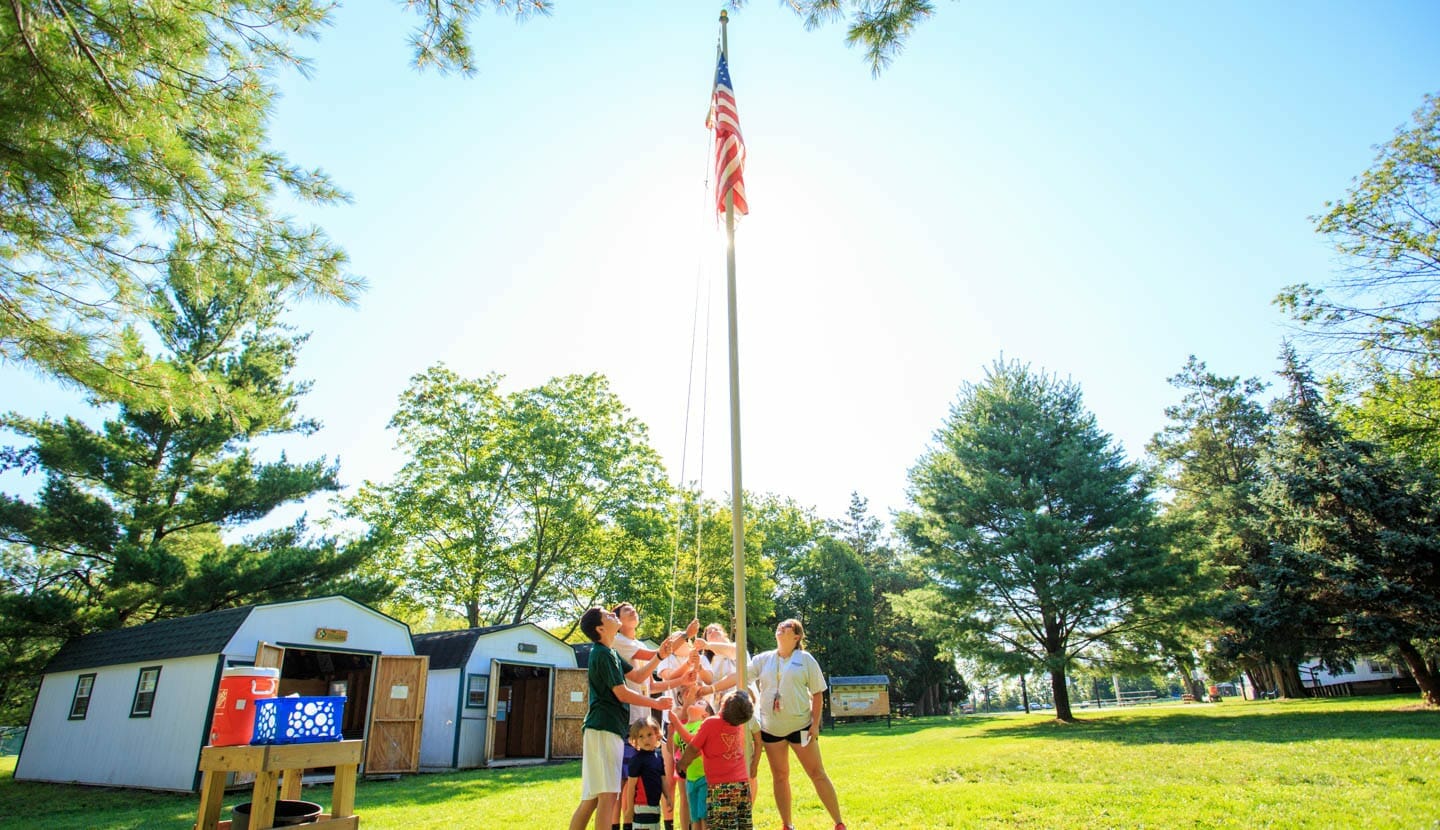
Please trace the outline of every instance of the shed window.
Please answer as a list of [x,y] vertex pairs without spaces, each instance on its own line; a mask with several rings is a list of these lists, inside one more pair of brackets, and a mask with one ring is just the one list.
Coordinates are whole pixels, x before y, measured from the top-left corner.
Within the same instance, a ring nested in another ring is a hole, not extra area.
[[96,673],[79,675],[77,682],[69,715],[69,720],[82,720],[86,718],[95,680]]
[[140,669],[130,717],[150,717],[152,712],[154,699],[161,667],[155,666]]
[[485,708],[487,704],[489,675],[469,674],[467,678],[466,708]]

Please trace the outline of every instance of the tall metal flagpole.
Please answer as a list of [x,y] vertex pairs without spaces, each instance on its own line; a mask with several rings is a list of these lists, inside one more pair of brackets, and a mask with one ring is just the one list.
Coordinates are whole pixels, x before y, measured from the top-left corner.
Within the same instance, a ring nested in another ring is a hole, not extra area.
[[[747,687],[747,628],[746,617],[744,527],[741,449],[736,271],[734,191],[732,187],[726,196],[728,338],[729,342],[729,378],[731,437],[732,542],[733,548],[734,600],[737,689],[742,690]],[[720,16],[722,55],[728,64],[728,13],[722,9]]]

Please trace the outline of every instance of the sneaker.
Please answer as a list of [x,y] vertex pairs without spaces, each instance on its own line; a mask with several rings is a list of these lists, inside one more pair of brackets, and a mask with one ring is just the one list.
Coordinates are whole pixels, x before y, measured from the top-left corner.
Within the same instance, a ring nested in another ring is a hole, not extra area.
[[834,830],[847,830],[846,826],[843,822],[835,824]]

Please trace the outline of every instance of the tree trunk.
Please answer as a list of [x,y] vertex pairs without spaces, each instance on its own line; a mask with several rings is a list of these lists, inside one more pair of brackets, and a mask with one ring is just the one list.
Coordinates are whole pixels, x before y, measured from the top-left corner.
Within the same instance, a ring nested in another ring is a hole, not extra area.
[[1262,668],[1259,662],[1248,658],[1243,658],[1239,664],[1247,681],[1254,699],[1259,699],[1262,691],[1267,687],[1264,683]]
[[1073,722],[1074,718],[1071,709],[1069,693],[1064,670],[1059,668],[1051,671],[1052,690],[1054,698],[1054,704],[1057,719],[1066,722]]
[[1280,697],[1295,699],[1308,697],[1309,693],[1304,686],[1299,674],[1298,664],[1288,661],[1282,664],[1276,664],[1277,673],[1280,679]]
[[1440,678],[1437,674],[1436,667],[1428,664],[1422,655],[1410,641],[1403,641],[1396,646],[1421,691],[1424,702],[1430,707],[1440,707]]
[[1194,677],[1194,667],[1192,662],[1178,653],[1172,654],[1172,659],[1176,665],[1186,693],[1190,695],[1197,701],[1202,701],[1208,699],[1200,684]]

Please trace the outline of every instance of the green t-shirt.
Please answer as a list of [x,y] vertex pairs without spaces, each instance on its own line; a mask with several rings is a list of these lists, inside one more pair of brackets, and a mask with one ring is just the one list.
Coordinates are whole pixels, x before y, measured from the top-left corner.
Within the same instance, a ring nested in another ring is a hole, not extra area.
[[[685,778],[689,781],[697,781],[704,778],[703,755],[696,758],[685,771]],[[703,719],[684,724],[684,728],[690,735],[694,735],[703,723]],[[676,734],[672,739],[678,752],[682,753],[688,745]]]
[[628,735],[629,721],[629,708],[614,695],[613,688],[624,684],[624,676],[632,668],[615,651],[599,642],[595,642],[590,652],[587,673],[590,692],[589,711],[582,728],[612,732],[624,738]]

